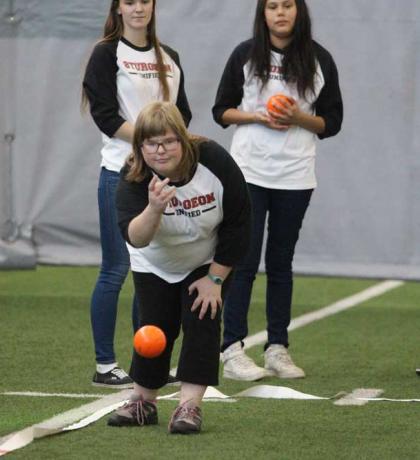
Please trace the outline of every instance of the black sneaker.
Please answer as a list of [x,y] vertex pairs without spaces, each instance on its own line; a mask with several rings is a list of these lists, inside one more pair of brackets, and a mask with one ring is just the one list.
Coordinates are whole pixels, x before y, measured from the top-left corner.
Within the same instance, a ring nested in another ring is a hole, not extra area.
[[172,416],[168,428],[169,432],[173,434],[196,434],[201,431],[202,417],[201,409],[198,406],[194,407],[188,407],[184,404],[177,407]]
[[95,372],[92,382],[92,386],[98,386],[102,387],[122,389],[129,388],[133,388],[133,382],[131,378],[130,378],[125,371],[118,367],[113,368],[110,372],[104,373]]
[[150,401],[141,400],[130,401],[114,412],[108,420],[108,426],[135,426],[156,425],[158,422],[158,417],[156,404]]
[[419,377],[420,375],[420,368],[417,368],[416,371],[416,373]]

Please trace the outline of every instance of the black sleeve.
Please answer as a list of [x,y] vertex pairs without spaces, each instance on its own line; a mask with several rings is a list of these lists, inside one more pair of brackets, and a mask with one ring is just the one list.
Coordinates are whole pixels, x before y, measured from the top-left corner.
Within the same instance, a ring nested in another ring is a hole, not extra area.
[[325,121],[325,131],[317,136],[322,139],[336,135],[340,131],[343,118],[343,105],[339,82],[338,72],[334,61],[330,53],[316,43],[317,56],[324,77],[325,83],[315,104],[316,115],[322,117]]
[[207,167],[218,177],[222,184],[223,188],[223,220],[218,229],[218,241],[215,252],[214,261],[219,264],[231,267],[237,265],[246,254],[250,242],[251,222],[251,208],[248,190],[244,177],[239,167],[227,151],[215,142],[211,141],[202,146],[200,156],[200,162]]
[[212,110],[214,120],[224,128],[228,126],[222,122],[222,116],[225,111],[230,108],[236,108],[241,104],[243,97],[244,73],[243,67],[249,58],[249,53],[251,42],[247,41],[242,43],[237,47],[235,49],[228,60],[222,75],[218,88],[214,105]]
[[118,42],[109,42],[107,43],[99,43],[94,49],[87,65],[83,82],[83,86],[89,101],[91,114],[96,124],[100,130],[111,138],[115,133],[126,120],[120,116],[117,97],[116,74],[118,70],[116,59],[116,49]]
[[192,115],[188,101],[185,90],[184,79],[184,73],[180,63],[179,54],[171,48],[166,45],[161,44],[162,48],[169,54],[179,68],[181,76],[180,77],[180,86],[179,84],[177,99],[176,104],[182,115],[185,123],[188,128],[190,122],[192,118]]
[[128,234],[128,227],[131,221],[141,213],[148,206],[148,185],[150,181],[150,178],[146,179],[139,183],[135,182],[128,182],[125,178],[127,171],[126,165],[120,172],[120,178],[116,194],[116,204],[118,219],[118,223],[123,237],[130,245],[131,243]]

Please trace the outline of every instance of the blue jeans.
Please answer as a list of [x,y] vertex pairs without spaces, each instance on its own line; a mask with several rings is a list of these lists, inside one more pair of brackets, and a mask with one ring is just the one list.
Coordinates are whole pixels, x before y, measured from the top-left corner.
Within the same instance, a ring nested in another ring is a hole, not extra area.
[[247,317],[250,304],[252,288],[260,262],[266,217],[268,213],[267,241],[265,260],[267,281],[266,296],[266,312],[268,341],[265,348],[270,344],[281,344],[287,347],[289,345],[287,328],[290,322],[293,283],[292,264],[295,249],[303,219],[311,197],[313,190],[281,190],[264,188],[248,183],[252,206],[252,228],[251,245],[246,256],[236,269],[233,278],[224,306],[224,334],[222,351],[237,341],[242,341],[248,334],[248,328]]
[[[117,213],[115,203],[116,191],[119,179],[119,173],[102,168],[99,180],[98,197],[100,224],[100,234],[102,253],[102,261],[99,275],[93,293],[91,301],[91,319],[97,364],[109,364],[115,362],[114,339],[119,294],[130,267],[129,253],[117,223]],[[133,331],[137,330],[139,321],[136,297],[133,297],[132,313]]]

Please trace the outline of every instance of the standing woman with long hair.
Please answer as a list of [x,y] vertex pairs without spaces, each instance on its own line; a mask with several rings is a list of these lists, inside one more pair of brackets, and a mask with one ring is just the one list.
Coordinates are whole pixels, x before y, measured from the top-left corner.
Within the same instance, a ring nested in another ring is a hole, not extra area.
[[[238,45],[228,60],[219,86],[213,111],[215,121],[223,127],[237,124],[230,152],[244,173],[251,194],[253,222],[251,246],[246,258],[237,268],[224,308],[224,338],[222,349],[225,377],[241,380],[257,380],[273,374],[281,378],[303,378],[305,372],[294,364],[288,352],[289,341],[287,328],[290,323],[293,279],[292,263],[301,225],[313,191],[316,186],[315,169],[315,138],[323,139],[337,134],[341,128],[343,108],[336,66],[329,52],[312,39],[310,17],[305,0],[257,0],[253,38]],[[265,369],[259,366],[243,351],[243,340],[248,334],[247,317],[253,285],[260,261],[267,214],[268,219],[265,261],[267,279],[266,310],[268,340],[264,347]],[[283,103],[276,102],[267,110],[267,103],[270,97],[278,93],[284,94],[287,98]]]
[[[183,72],[176,52],[167,46],[160,43],[156,35],[155,16],[156,0],[112,0],[105,26],[103,38],[94,48],[87,66],[83,83],[83,105],[89,105],[91,114],[102,135],[103,146],[101,152],[102,157],[98,191],[102,261],[101,268],[91,300],[91,319],[96,356],[96,370],[92,383],[97,386],[120,388],[132,386],[131,378],[117,365],[114,349],[114,337],[119,293],[129,270],[129,257],[127,248],[118,228],[115,204],[115,197],[120,171],[131,149],[135,120],[143,107],[154,100],[171,101],[177,105],[186,123],[192,118],[185,92]],[[133,329],[138,327],[138,315],[135,297],[133,303]]]

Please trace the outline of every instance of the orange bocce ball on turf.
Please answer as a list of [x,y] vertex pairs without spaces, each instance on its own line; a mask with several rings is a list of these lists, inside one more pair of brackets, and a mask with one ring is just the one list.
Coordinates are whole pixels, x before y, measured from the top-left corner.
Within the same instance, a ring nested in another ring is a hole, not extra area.
[[152,325],[146,325],[137,330],[134,336],[133,343],[134,348],[138,354],[146,358],[154,358],[160,355],[164,350],[166,346],[166,337],[163,331],[159,327]]
[[279,106],[284,107],[288,103],[293,103],[293,100],[289,97],[281,93],[277,93],[270,97],[266,104],[268,112],[272,112],[280,115],[281,113],[277,107],[275,106]]

